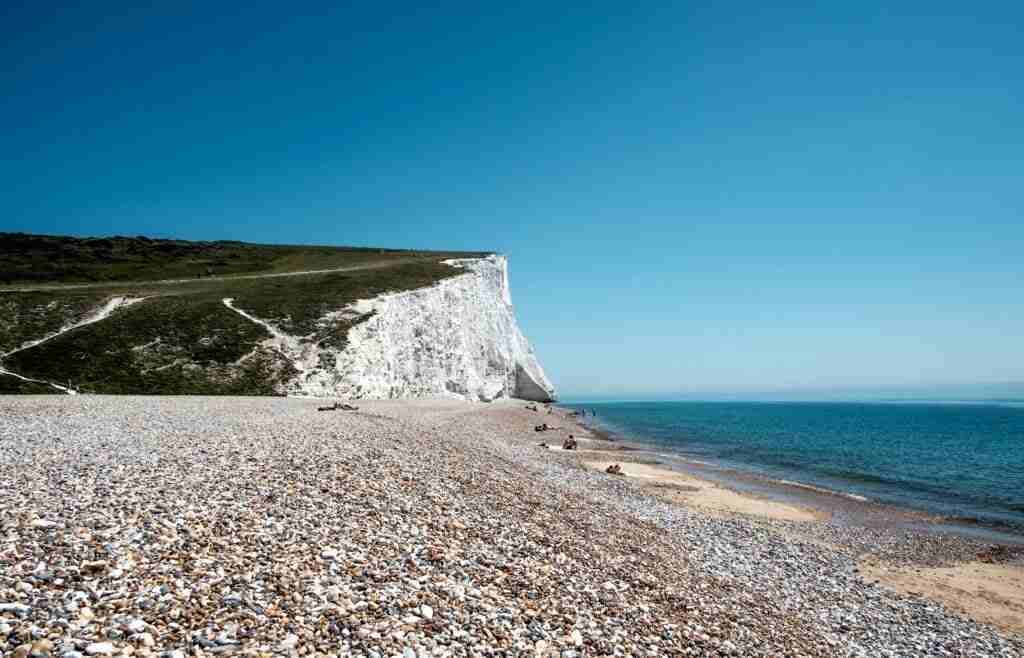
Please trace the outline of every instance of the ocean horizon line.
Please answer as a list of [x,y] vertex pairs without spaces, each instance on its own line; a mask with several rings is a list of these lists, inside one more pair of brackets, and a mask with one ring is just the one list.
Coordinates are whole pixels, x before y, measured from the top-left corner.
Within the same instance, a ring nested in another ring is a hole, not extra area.
[[1024,404],[1024,397],[973,397],[871,397],[867,396],[859,397],[787,397],[755,396],[746,397],[710,396],[693,397],[657,397],[573,398],[557,400],[556,405],[608,404],[629,403],[751,403],[776,404],[781,403],[804,404],[824,403],[843,404],[955,404],[971,405],[986,404],[1015,406]]

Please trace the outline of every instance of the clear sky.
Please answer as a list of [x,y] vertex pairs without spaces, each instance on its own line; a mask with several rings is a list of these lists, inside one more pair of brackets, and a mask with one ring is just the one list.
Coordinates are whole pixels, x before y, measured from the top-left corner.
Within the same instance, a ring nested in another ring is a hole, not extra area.
[[769,6],[762,3],[501,3],[452,2],[432,9],[375,3],[349,8],[308,3],[163,3],[163,10],[107,2],[0,8],[0,178],[0,230],[86,235],[137,234],[166,237],[502,251],[511,257],[513,298],[523,326],[560,391],[568,397],[896,386],[1024,380],[1024,15],[1021,3],[867,2]]

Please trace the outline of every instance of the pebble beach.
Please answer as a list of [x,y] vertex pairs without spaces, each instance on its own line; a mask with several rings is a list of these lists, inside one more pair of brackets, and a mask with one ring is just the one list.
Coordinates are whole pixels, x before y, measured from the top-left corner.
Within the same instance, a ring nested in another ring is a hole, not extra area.
[[978,622],[928,598],[891,590],[861,572],[863,557],[939,568],[991,552],[991,547],[972,539],[864,528],[795,516],[775,518],[688,506],[628,479],[587,467],[582,454],[539,448],[535,424],[546,421],[561,428],[542,438],[556,446],[564,432],[582,432],[566,414],[531,411],[523,402],[357,401],[358,411],[317,411],[324,401],[280,398],[49,396],[0,396],[0,655],[20,657],[344,656],[417,658],[443,656],[1024,656],[1024,636],[1005,627]]

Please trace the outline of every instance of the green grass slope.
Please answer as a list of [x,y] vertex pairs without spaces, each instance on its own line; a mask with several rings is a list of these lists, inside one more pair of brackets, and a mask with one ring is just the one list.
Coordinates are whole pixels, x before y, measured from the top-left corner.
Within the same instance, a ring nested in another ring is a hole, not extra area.
[[[260,345],[270,336],[266,330],[224,306],[222,299],[232,297],[235,305],[287,332],[324,346],[343,347],[348,329],[366,317],[324,318],[357,299],[423,287],[462,272],[440,262],[446,258],[475,257],[483,253],[408,251],[149,240],[145,238],[80,239],[0,233],[0,295],[0,355],[80,321],[113,296],[141,297],[145,300],[120,309],[104,320],[76,328],[41,344],[3,357],[2,367],[27,377],[77,386],[82,392],[121,394],[207,394],[272,395],[281,390],[280,384],[296,373],[287,358],[272,347]],[[47,392],[7,375],[0,378],[0,393]],[[291,272],[344,268],[344,271],[278,276]]]
[[422,252],[388,249],[299,245],[264,245],[230,241],[200,242],[129,237],[84,238],[13,233],[0,233],[0,285],[52,284],[143,281],[246,275],[328,269],[376,264],[386,265],[397,261],[479,256],[483,253],[451,252]]

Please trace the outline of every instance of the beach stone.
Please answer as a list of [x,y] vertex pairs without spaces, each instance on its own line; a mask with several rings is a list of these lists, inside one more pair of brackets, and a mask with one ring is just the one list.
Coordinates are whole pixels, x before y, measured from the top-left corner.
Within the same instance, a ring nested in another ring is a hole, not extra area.
[[[844,519],[804,525],[705,511],[657,496],[628,476],[614,478],[578,466],[597,445],[555,410],[556,441],[571,430],[581,443],[579,453],[534,450],[529,412],[509,407],[445,402],[366,402],[357,415],[316,415],[318,401],[281,398],[166,398],[86,396],[46,400],[9,397],[0,434],[0,512],[0,601],[27,607],[0,613],[0,654],[46,639],[58,645],[52,657],[108,640],[117,655],[141,658],[230,655],[373,656],[511,655],[604,656],[797,655],[801,656],[1024,655],[1022,642],[929,602],[865,584],[855,570],[861,552],[933,560],[977,555],[992,545],[843,525]],[[46,517],[68,532],[29,531],[27,519]],[[653,458],[640,450],[616,452],[614,459],[626,464]],[[94,575],[79,571],[87,561],[109,565]]]
[[115,648],[113,644],[109,642],[100,642],[96,643],[92,643],[87,646],[85,650],[86,654],[91,656],[98,655],[110,655],[114,653]]
[[27,605],[19,603],[0,603],[0,613],[11,613],[22,618],[27,616],[31,612],[31,608]]
[[80,568],[82,573],[93,575],[106,570],[108,565],[106,561],[98,560],[96,561],[91,561],[83,562]]

